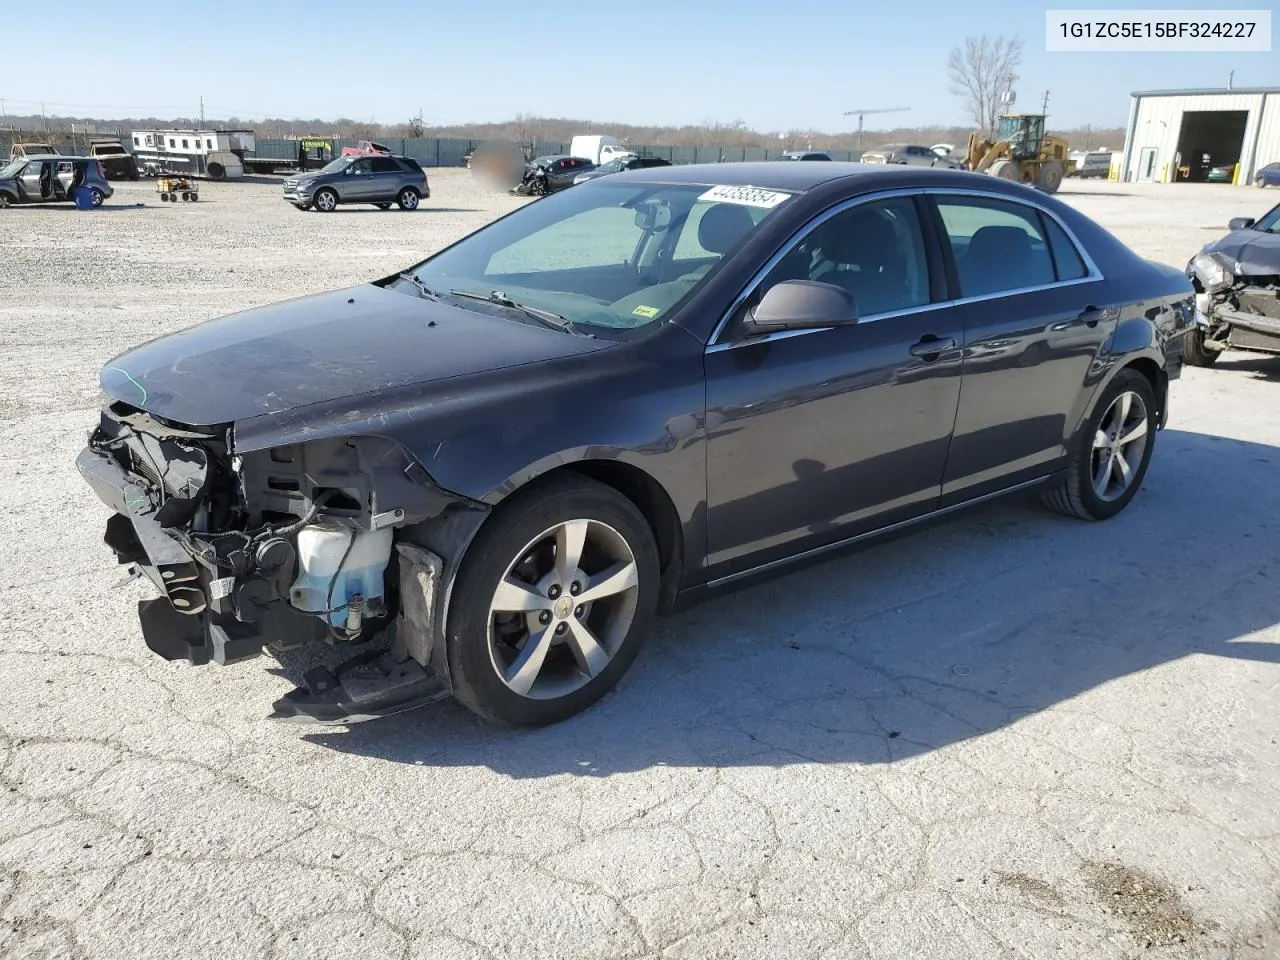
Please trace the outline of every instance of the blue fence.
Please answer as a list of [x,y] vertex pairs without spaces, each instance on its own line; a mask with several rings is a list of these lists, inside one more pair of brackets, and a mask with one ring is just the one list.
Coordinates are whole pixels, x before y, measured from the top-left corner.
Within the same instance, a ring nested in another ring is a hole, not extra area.
[[[642,156],[658,157],[679,164],[770,160],[785,151],[779,149],[755,147],[638,145],[627,146]],[[425,167],[443,167],[462,166],[467,155],[484,141],[461,138],[424,138],[385,138],[378,141],[391,148],[393,152],[414,158]],[[50,140],[58,152],[66,154],[86,153],[91,137],[81,134],[10,135],[0,133],[0,163],[8,157],[11,141]],[[256,150],[251,156],[261,159],[295,162],[298,157],[299,141],[295,139],[256,138]],[[525,145],[531,156],[569,153],[569,143],[534,142]],[[827,150],[833,160],[858,160],[861,150]],[[333,155],[338,155],[344,147],[357,145],[356,139],[318,138],[326,140],[333,148]],[[129,133],[121,133],[121,139],[128,150],[131,141]],[[97,136],[106,138],[112,135],[105,132]]]
[[[661,145],[629,145],[629,149],[643,156],[658,157],[677,164],[753,161],[771,160],[785,151],[780,149],[718,146],[680,147]],[[456,138],[385,138],[378,141],[396,153],[413,158],[425,167],[446,167],[463,165],[466,156],[484,141]],[[255,157],[285,160],[297,158],[298,140],[257,139]],[[569,143],[534,142],[526,145],[531,156],[562,154],[569,152]],[[828,150],[831,159],[855,161],[861,157],[861,150]],[[330,139],[335,156],[345,147],[354,147],[358,140]]]

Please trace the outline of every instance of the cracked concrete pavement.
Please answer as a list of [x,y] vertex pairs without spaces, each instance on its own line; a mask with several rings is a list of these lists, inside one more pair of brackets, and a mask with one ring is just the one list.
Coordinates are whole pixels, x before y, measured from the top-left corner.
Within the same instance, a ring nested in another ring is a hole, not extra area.
[[[1119,519],[1098,526],[1058,519],[1021,498],[734,595],[665,621],[618,690],[585,716],[540,732],[491,730],[451,702],[354,728],[278,726],[263,718],[297,666],[263,659],[225,669],[164,664],[142,647],[133,610],[146,588],[121,580],[100,540],[105,515],[72,466],[97,404],[96,368],[134,342],[236,309],[357,281],[406,265],[519,201],[479,194],[463,171],[432,171],[433,198],[417,213],[300,214],[280,201],[275,183],[208,184],[198,205],[158,205],[148,183],[120,185],[113,210],[9,210],[0,215],[0,458],[8,481],[0,489],[0,728],[0,957],[474,960],[478,958],[1089,958],[1259,958],[1280,956],[1280,552],[1277,545],[1280,360],[1229,354],[1215,370],[1188,370],[1172,391],[1172,415],[1139,498]],[[1228,188],[1069,183],[1063,194],[1146,255],[1179,265],[1235,215],[1257,215],[1274,195]]]

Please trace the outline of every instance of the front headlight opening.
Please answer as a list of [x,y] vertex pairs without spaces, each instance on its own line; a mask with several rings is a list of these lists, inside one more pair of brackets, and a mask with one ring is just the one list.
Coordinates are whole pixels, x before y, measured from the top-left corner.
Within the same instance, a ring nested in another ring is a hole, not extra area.
[[1231,277],[1225,267],[1211,256],[1202,254],[1196,257],[1193,262],[1194,271],[1209,285],[1218,286],[1228,283]]

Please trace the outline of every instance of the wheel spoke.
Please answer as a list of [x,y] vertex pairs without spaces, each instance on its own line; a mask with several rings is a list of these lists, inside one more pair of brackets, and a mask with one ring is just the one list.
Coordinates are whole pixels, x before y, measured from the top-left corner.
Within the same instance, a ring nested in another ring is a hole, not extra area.
[[1112,461],[1110,457],[1106,455],[1099,457],[1099,463],[1094,475],[1094,489],[1096,494],[1101,498],[1105,498],[1112,470]]
[[1093,446],[1095,450],[1105,448],[1108,444],[1108,434],[1101,428],[1096,431]]
[[515,580],[507,576],[498,584],[491,606],[492,612],[526,612],[550,609],[551,601],[534,590],[528,585]]
[[555,534],[556,548],[555,567],[557,576],[566,590],[570,582],[578,573],[581,556],[590,521],[582,520],[565,522],[557,528]]
[[504,679],[508,686],[519,695],[527,695],[537,678],[545,661],[546,656],[552,645],[552,630],[540,630],[530,633],[517,657],[508,670]]
[[588,579],[586,587],[575,599],[579,605],[599,600],[620,593],[637,585],[638,581],[638,571],[635,562],[625,562],[613,565],[604,571]]
[[596,677],[610,662],[610,655],[599,643],[586,624],[577,618],[571,618],[569,622],[569,646],[582,672],[590,677]]
[[1144,417],[1118,438],[1118,444],[1122,449],[1141,437],[1145,436],[1148,430],[1148,423],[1146,418]]
[[1119,476],[1119,481],[1124,489],[1128,489],[1132,476],[1130,467],[1122,452],[1117,450],[1115,454],[1114,461],[1115,469]]
[[1130,412],[1132,401],[1132,394],[1126,391],[1118,398],[1113,423],[1113,429],[1118,434],[1127,420]]

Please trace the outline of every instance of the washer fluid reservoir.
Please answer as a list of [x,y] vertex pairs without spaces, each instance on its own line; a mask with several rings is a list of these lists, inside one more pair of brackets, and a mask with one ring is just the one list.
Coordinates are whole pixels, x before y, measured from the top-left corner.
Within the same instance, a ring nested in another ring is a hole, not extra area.
[[[297,536],[298,574],[290,592],[290,603],[299,610],[324,616],[327,598],[330,610],[327,619],[335,627],[345,626],[348,619],[347,605],[358,596],[366,602],[384,597],[384,573],[389,561],[394,531],[389,527],[373,531],[365,531],[337,524],[317,523],[304,527]],[[334,587],[329,595],[331,581]]]

